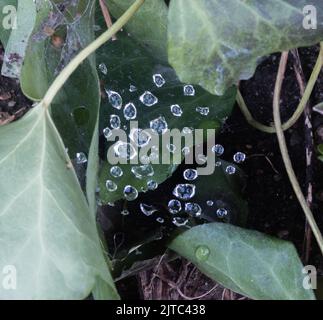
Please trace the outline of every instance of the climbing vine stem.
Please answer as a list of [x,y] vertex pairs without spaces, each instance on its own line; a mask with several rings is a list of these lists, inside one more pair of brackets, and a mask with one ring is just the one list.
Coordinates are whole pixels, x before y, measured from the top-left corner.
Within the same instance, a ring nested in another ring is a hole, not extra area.
[[283,52],[281,58],[274,91],[273,108],[274,122],[279,144],[280,149],[284,163],[287,172],[294,191],[303,210],[310,226],[317,241],[319,246],[323,255],[323,240],[322,235],[315,221],[315,219],[309,207],[303,194],[292,166],[292,164],[289,156],[280,116],[280,99],[282,86],[287,63],[288,59],[288,52]]
[[[323,41],[320,45],[320,52],[310,78],[307,85],[303,96],[297,108],[294,113],[289,120],[282,125],[283,132],[292,127],[297,121],[303,113],[312,93],[317,80],[319,76],[321,70],[323,66]],[[240,91],[238,89],[237,98],[237,102],[246,120],[250,125],[259,130],[268,133],[275,133],[276,131],[275,127],[265,125],[261,123],[254,119],[249,110],[246,104]]]
[[111,27],[95,40],[91,43],[78,54],[63,70],[54,81],[43,98],[41,103],[44,108],[47,109],[59,91],[63,86],[70,76],[84,60],[97,50],[101,46],[115,35],[131,18],[141,6],[145,0],[136,0],[133,5],[129,7],[129,8]]

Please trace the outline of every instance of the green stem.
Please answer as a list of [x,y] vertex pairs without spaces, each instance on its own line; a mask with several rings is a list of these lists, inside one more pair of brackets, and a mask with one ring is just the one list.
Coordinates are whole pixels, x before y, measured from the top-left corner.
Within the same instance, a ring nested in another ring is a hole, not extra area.
[[112,25],[112,27],[105,32],[85,48],[70,62],[58,76],[54,81],[43,98],[41,103],[44,108],[48,108],[59,91],[63,86],[70,76],[85,59],[87,58],[101,46],[115,35],[132,17],[141,6],[145,0],[136,0],[134,4]]
[[[283,132],[292,127],[298,120],[301,115],[302,115],[307,104],[313,91],[314,87],[319,76],[321,70],[323,66],[323,41],[320,45],[321,48],[316,63],[314,67],[310,78],[307,85],[303,96],[297,108],[294,113],[289,120],[282,125]],[[238,89],[237,98],[237,102],[242,112],[245,117],[247,122],[252,126],[261,131],[268,133],[276,133],[276,128],[262,124],[254,119],[251,114],[242,96],[240,91]]]
[[281,59],[275,87],[273,103],[273,108],[274,122],[278,140],[280,149],[289,179],[292,185],[293,189],[302,208],[310,226],[317,241],[323,255],[323,240],[322,235],[317,225],[314,217],[310,209],[307,204],[306,200],[303,194],[294,171],[292,165],[288,152],[281,121],[280,114],[280,102],[281,90],[287,63],[288,57],[288,52],[283,52]]

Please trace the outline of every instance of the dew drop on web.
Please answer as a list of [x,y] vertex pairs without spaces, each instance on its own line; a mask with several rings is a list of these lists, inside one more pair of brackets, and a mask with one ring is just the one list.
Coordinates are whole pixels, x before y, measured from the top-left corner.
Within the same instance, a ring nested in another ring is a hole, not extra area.
[[182,206],[180,201],[175,199],[173,199],[169,201],[168,206],[168,210],[171,214],[175,214],[179,213],[182,209]]
[[173,195],[179,199],[184,200],[188,200],[194,197],[195,196],[196,186],[192,184],[179,184],[174,188],[173,193]]
[[146,106],[150,107],[158,103],[158,98],[155,96],[149,91],[145,91],[139,98],[142,103]]
[[153,77],[153,81],[155,85],[159,88],[163,86],[166,82],[162,75],[160,74],[154,74]]

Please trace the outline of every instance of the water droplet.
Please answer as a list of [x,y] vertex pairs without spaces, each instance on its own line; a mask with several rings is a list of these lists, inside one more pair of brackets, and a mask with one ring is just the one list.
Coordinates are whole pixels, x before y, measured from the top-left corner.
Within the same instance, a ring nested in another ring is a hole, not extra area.
[[241,163],[245,161],[246,157],[246,155],[245,154],[241,152],[236,152],[238,153],[234,154],[233,159],[236,163]]
[[134,158],[137,154],[136,150],[135,149],[132,145],[133,144],[122,142],[123,141],[118,141],[114,146],[114,151],[117,157],[129,160]]
[[195,203],[186,203],[185,206],[185,212],[192,216],[193,217],[197,217],[201,216],[202,212],[202,210],[199,204]]
[[149,164],[150,162],[150,157],[146,155],[142,155],[140,158],[140,162],[143,164]]
[[178,200],[173,199],[169,201],[168,205],[168,209],[171,214],[175,214],[179,213],[182,209],[181,202]]
[[111,115],[110,116],[110,125],[112,129],[119,129],[121,125],[121,121],[119,116],[117,115],[113,115],[115,114]]
[[177,104],[176,105],[172,105],[170,108],[171,112],[174,116],[178,117],[182,116],[183,112],[181,107]]
[[133,201],[133,200],[137,199],[138,195],[138,192],[136,188],[132,186],[128,185],[126,187],[125,185],[124,191],[124,195],[125,199],[129,201]]
[[198,175],[197,170],[193,169],[186,169],[183,174],[184,179],[189,181],[193,181],[193,180],[197,179]]
[[105,63],[101,63],[98,68],[99,68],[99,70],[102,74],[107,75],[108,72],[107,67]]
[[133,85],[130,85],[129,87],[129,91],[132,92],[133,92],[137,91],[137,87]]
[[117,184],[110,180],[107,180],[106,183],[106,188],[109,192],[113,192],[117,190]]
[[184,127],[182,130],[182,133],[186,135],[191,134],[192,134],[193,129],[192,131],[192,129],[188,127]]
[[158,103],[158,98],[151,93],[152,92],[146,91],[140,97],[140,101],[145,105],[149,107],[150,107]]
[[236,168],[234,166],[230,165],[228,166],[227,166],[225,170],[227,174],[231,175],[235,174],[236,170]]
[[154,174],[154,170],[151,164],[145,164],[140,166],[135,166],[131,168],[131,172],[134,174],[137,179],[142,179],[148,177],[152,177]]
[[173,191],[173,195],[182,200],[188,200],[194,197],[196,189],[196,186],[192,184],[178,184]]
[[162,75],[160,74],[154,74],[153,77],[153,81],[158,88],[162,87],[166,82]]
[[151,121],[150,122],[150,129],[151,129],[158,134],[163,134],[167,131],[168,127],[168,125],[164,117],[162,116],[159,117]]
[[224,147],[220,144],[216,144],[216,145],[212,147],[212,152],[216,154],[218,156],[219,156],[223,155],[224,151]]
[[114,91],[111,91],[106,89],[106,93],[107,93],[110,104],[116,109],[120,110],[122,108],[122,104],[123,102],[122,98],[120,94]]
[[164,219],[160,217],[159,216],[156,220],[157,222],[163,224],[164,223]]
[[123,112],[124,116],[126,120],[132,120],[136,118],[137,114],[137,110],[134,104],[132,103],[127,103],[129,104],[125,105]]
[[158,183],[156,181],[150,180],[147,182],[147,186],[148,190],[156,190],[158,187]]
[[109,129],[108,127],[104,129],[103,132],[104,135],[106,139],[110,138],[112,136],[112,132],[110,128]]
[[154,206],[142,203],[140,203],[140,209],[146,216],[150,216],[154,213],[158,211]]
[[112,168],[111,166],[110,172],[111,176],[115,177],[113,178],[118,178],[122,176],[123,174],[123,170],[118,166],[113,166]]
[[159,157],[159,154],[155,152],[152,152],[149,157],[149,161],[152,162],[156,161],[154,160],[158,161]]
[[88,162],[86,155],[82,152],[78,152],[80,153],[76,153],[76,163],[78,164],[82,164],[87,163],[87,160]]
[[224,208],[221,208],[217,209],[216,213],[218,218],[225,218],[223,217],[227,216],[228,213],[226,209]]
[[178,227],[182,227],[184,226],[188,223],[188,219],[186,219],[182,217],[175,217],[172,219],[172,223],[176,226]]
[[207,156],[203,155],[204,154],[200,154],[197,156],[197,160],[199,161],[199,164],[205,164],[207,161]]
[[174,153],[176,150],[176,146],[173,144],[167,144],[166,146],[167,150],[171,153]]
[[196,109],[196,113],[197,112],[203,116],[207,116],[209,114],[209,110],[210,111],[208,107],[197,107]]
[[212,207],[214,204],[215,203],[211,200],[209,200],[206,202],[207,206]]
[[206,246],[205,245],[201,245],[196,248],[195,255],[198,260],[202,261],[206,261],[209,257],[210,253],[210,249]]
[[136,128],[133,128],[130,133],[129,136],[132,141],[139,147],[143,147],[150,143],[151,138],[151,135],[145,130],[140,129]]
[[183,89],[185,97],[186,96],[195,96],[195,88],[191,85],[185,85]]
[[190,148],[188,147],[183,147],[182,152],[183,155],[185,156],[189,154],[190,154]]
[[222,164],[222,162],[221,161],[217,161],[215,164],[216,167],[220,167]]
[[121,215],[126,216],[127,216],[131,213],[127,210],[125,209],[121,211]]

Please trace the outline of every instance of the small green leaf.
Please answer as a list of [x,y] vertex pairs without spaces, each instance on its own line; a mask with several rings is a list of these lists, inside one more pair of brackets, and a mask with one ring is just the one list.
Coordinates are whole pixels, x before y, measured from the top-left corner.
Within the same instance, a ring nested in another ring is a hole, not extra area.
[[[167,6],[163,0],[149,0],[144,3],[140,9],[125,27],[128,32],[156,58],[160,59],[167,62],[167,22],[168,10]],[[107,3],[110,11],[115,18],[119,18],[133,2],[132,0],[108,0]]]
[[11,265],[17,269],[17,290],[7,290],[0,285],[0,299],[82,299],[89,295],[95,284],[97,277],[101,279],[109,289],[110,300],[118,298],[116,290],[102,251],[94,219],[90,211],[60,137],[48,111],[39,104],[20,120],[12,124],[0,127],[1,144],[0,149],[0,199],[1,203],[0,216],[0,236],[1,244],[0,267]]
[[323,2],[319,1],[315,2],[317,14],[317,28],[306,29],[303,25],[304,16],[303,8],[310,3],[305,0],[248,0],[244,1],[230,0],[171,0],[169,9],[168,42],[169,62],[174,68],[182,81],[198,84],[213,94],[221,95],[231,86],[237,84],[239,80],[249,79],[253,74],[261,58],[272,53],[299,47],[313,45],[323,39]]
[[218,223],[212,223],[195,227],[178,236],[170,245],[171,249],[191,261],[205,274],[227,288],[254,299],[293,300],[310,300],[315,299],[313,291],[304,289],[302,284],[304,277],[302,273],[302,265],[294,247],[291,243],[270,237],[255,231],[248,230],[228,224]]

